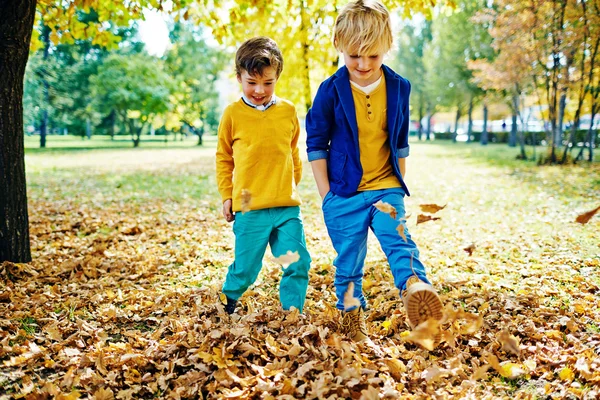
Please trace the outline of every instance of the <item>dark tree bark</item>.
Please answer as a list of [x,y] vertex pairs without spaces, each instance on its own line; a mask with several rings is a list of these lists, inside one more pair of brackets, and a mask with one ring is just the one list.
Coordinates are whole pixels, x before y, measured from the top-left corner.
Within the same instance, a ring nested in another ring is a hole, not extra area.
[[472,117],[474,102],[473,98],[471,98],[469,103],[468,114],[468,121],[467,138],[467,142],[471,143],[471,139],[473,128],[473,119]]
[[486,103],[484,103],[483,108],[483,127],[481,135],[481,140],[480,138],[481,145],[487,145],[488,143],[488,132],[487,128],[488,118],[488,108]]
[[23,84],[36,8],[36,0],[1,0],[0,5],[0,73],[0,261],[23,262],[31,261],[24,154],[23,107]]
[[45,148],[48,130],[48,120],[49,122],[48,110],[50,106],[50,102],[48,76],[47,66],[49,54],[50,42],[49,37],[52,29],[42,23],[42,31],[41,38],[44,45],[43,59],[44,61],[42,65],[42,82],[44,101],[44,105],[41,110],[40,133],[40,148]]

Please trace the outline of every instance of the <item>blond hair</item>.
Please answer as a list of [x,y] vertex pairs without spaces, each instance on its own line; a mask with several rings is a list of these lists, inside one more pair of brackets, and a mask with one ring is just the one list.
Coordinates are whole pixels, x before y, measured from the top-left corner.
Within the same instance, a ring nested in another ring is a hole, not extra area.
[[356,55],[373,55],[381,53],[386,53],[392,48],[393,38],[389,13],[387,9],[383,4],[376,0],[357,0],[349,3],[342,9],[335,22],[333,33],[333,43],[336,49],[343,53],[351,52]]

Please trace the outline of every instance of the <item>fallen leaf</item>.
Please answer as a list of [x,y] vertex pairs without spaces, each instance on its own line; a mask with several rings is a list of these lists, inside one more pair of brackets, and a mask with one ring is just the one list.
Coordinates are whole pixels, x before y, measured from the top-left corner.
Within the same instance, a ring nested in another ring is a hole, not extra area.
[[393,206],[388,203],[387,203],[380,200],[379,201],[373,204],[373,206],[377,208],[380,211],[389,214],[391,218],[396,219],[397,217],[397,210]]
[[246,189],[242,189],[241,194],[241,209],[242,213],[246,212],[251,211],[250,204],[251,206],[251,196],[252,198],[250,191]]
[[418,214],[417,217],[417,225],[428,221],[433,221],[441,219],[442,218],[436,217],[432,217],[428,215]]
[[432,213],[430,214],[436,213],[446,207],[446,205],[442,206],[440,206],[436,204],[421,204],[423,205],[419,205],[419,206],[423,212],[428,213]]
[[476,247],[475,243],[471,243],[470,245],[463,249],[465,251],[471,256]]
[[428,382],[434,382],[442,378],[452,374],[452,371],[447,369],[439,368],[438,366],[434,366],[429,368],[428,368],[421,373],[421,378],[426,380]]
[[438,320],[432,318],[418,325],[406,338],[408,340],[419,345],[428,350],[433,350],[436,344],[435,339],[440,333],[440,325]]
[[283,266],[288,266],[295,262],[299,261],[300,257],[298,251],[293,252],[289,250],[288,249],[287,253],[275,258],[273,258],[273,261]]
[[573,380],[575,376],[573,371],[568,367],[564,367],[559,373],[558,375],[561,380],[567,381],[571,381]]
[[113,391],[109,388],[101,388],[95,391],[94,394],[94,399],[97,400],[112,400],[114,399],[114,395]]
[[343,305],[344,303],[344,309],[347,310],[358,306],[359,308],[361,305],[360,300],[356,298],[353,296],[354,290],[354,282],[350,282],[344,296]]
[[405,232],[405,226],[404,222],[400,222],[397,227],[396,229],[405,242],[407,242],[407,238]]
[[576,218],[576,222],[583,224],[586,224],[599,210],[600,212],[600,206],[590,211],[583,214],[581,214]]
[[519,341],[516,337],[510,334],[507,330],[502,330],[497,336],[497,338],[502,345],[502,350],[518,355],[520,354]]

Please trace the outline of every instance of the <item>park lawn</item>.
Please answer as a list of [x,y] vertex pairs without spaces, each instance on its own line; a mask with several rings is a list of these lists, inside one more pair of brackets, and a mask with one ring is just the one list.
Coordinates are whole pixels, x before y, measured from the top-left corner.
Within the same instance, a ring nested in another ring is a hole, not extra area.
[[[104,398],[286,397],[291,398],[361,397],[518,398],[597,398],[600,379],[600,278],[599,215],[584,225],[575,222],[576,216],[600,205],[600,166],[539,167],[532,163],[513,162],[515,150],[496,145],[411,143],[407,180],[412,196],[406,198],[409,231],[419,246],[431,280],[442,296],[450,320],[443,325],[445,343],[431,352],[414,344],[420,339],[410,334],[384,256],[371,236],[365,270],[364,288],[370,304],[368,324],[372,342],[358,346],[340,336],[333,287],[333,251],[322,221],[320,202],[307,163],[300,188],[307,240],[313,259],[305,316],[280,310],[277,284],[282,271],[267,252],[264,267],[255,285],[241,298],[242,312],[230,320],[216,298],[232,257],[233,241],[231,226],[222,220],[214,173],[214,137],[208,138],[206,147],[77,150],[68,152],[44,150],[26,155],[33,262],[0,266],[0,312],[4,317],[0,340],[0,399],[45,393]],[[431,203],[446,207],[432,216],[440,219],[416,225],[421,205]]]

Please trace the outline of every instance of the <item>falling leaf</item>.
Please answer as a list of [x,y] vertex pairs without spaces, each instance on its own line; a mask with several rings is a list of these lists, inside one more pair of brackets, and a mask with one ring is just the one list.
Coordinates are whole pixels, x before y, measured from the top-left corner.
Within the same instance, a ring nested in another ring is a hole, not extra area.
[[470,245],[463,249],[465,251],[471,256],[476,247],[475,243],[471,243]]
[[391,375],[398,381],[404,378],[404,374],[405,374],[407,369],[405,364],[400,360],[393,358],[389,359],[384,359],[383,361],[388,368]]
[[510,334],[507,330],[502,330],[497,336],[497,338],[502,345],[502,349],[507,352],[514,353],[512,354],[518,355],[520,354],[519,341],[516,337]]
[[283,266],[287,266],[299,261],[300,257],[298,251],[293,252],[289,250],[288,249],[287,253],[275,258],[273,258],[273,261]]
[[407,242],[407,238],[405,232],[405,226],[404,222],[400,222],[397,227],[396,229],[405,242]]
[[241,209],[242,213],[246,212],[251,211],[251,196],[252,198],[250,191],[246,189],[242,189],[241,194]]
[[346,291],[344,295],[344,301],[343,299],[344,309],[347,310],[361,306],[360,300],[354,297],[354,282],[350,282]]
[[408,340],[414,343],[418,344],[424,348],[431,351],[435,348],[436,343],[436,339],[440,334],[440,325],[438,320],[432,318],[418,325],[406,338]]
[[432,217],[428,215],[418,214],[417,217],[417,225],[428,221],[433,221],[441,219],[438,217]]
[[387,203],[380,200],[379,201],[373,204],[373,206],[377,208],[380,211],[389,214],[391,218],[396,219],[397,217],[397,210],[393,206],[388,203]]
[[446,206],[447,205],[441,206],[440,206],[436,204],[421,204],[423,205],[419,205],[422,211],[423,212],[432,214],[437,212],[445,208]]
[[599,210],[600,212],[600,206],[590,211],[585,213],[578,216],[577,215],[576,222],[577,222],[581,224],[586,224]]

